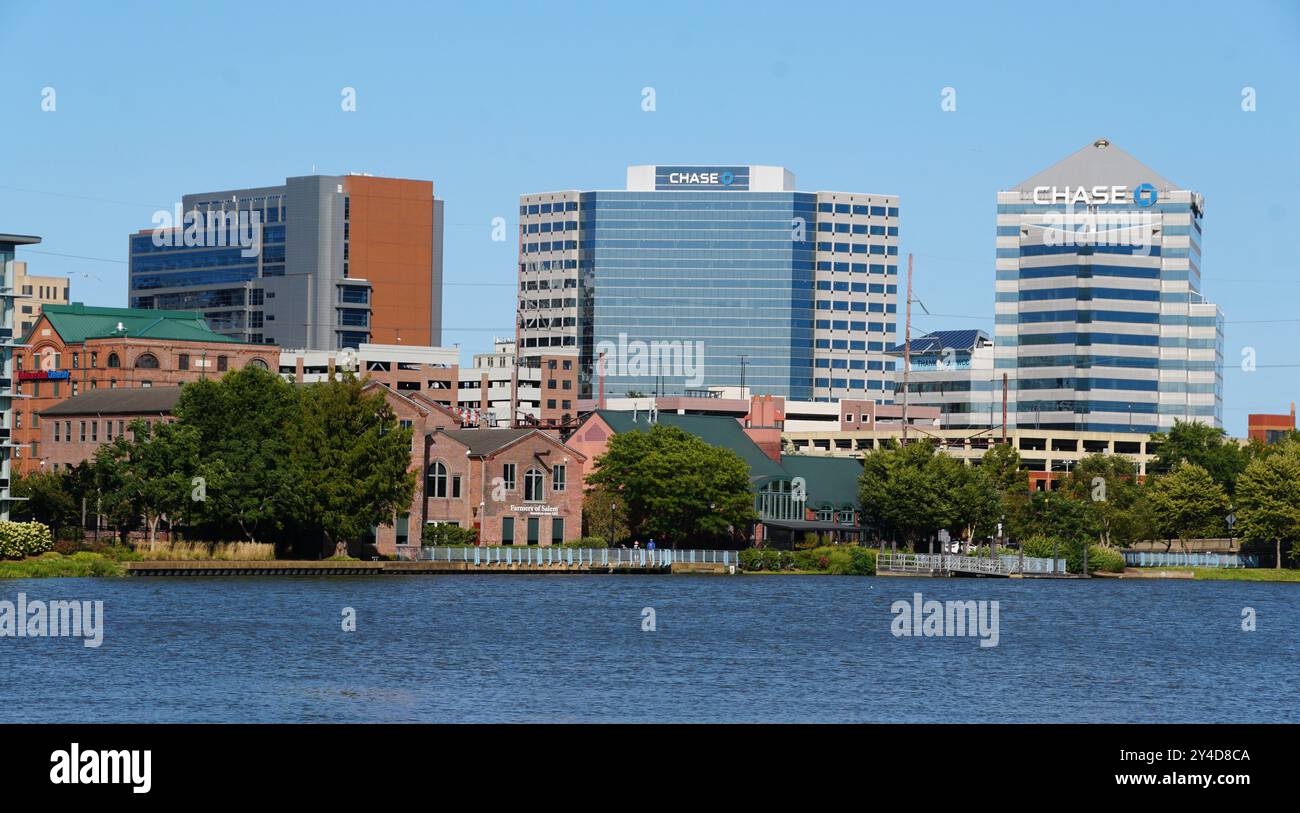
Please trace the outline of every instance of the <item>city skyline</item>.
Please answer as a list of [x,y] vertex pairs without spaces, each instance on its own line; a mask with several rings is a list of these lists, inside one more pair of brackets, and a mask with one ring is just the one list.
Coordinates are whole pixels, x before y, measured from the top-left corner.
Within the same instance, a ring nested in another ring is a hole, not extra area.
[[[994,196],[1101,136],[1206,198],[1203,293],[1224,312],[1224,423],[1231,435],[1245,436],[1247,412],[1286,412],[1300,365],[1298,250],[1287,230],[1300,164],[1290,135],[1297,130],[1299,56],[1285,46],[1300,29],[1294,7],[1260,4],[1244,15],[1204,6],[1188,20],[1113,4],[1084,19],[1035,8],[1032,15],[956,9],[937,16],[886,9],[867,13],[844,7],[835,26],[770,12],[740,19],[718,8],[692,9],[697,26],[634,18],[614,9],[591,9],[589,16],[627,35],[583,42],[587,66],[576,81],[564,73],[566,47],[583,35],[538,11],[523,9],[498,22],[469,10],[409,11],[409,26],[360,19],[345,35],[329,13],[295,21],[293,42],[273,14],[264,31],[178,9],[164,18],[91,8],[62,24],[75,30],[57,42],[45,40],[37,7],[18,4],[0,11],[0,40],[12,64],[0,96],[12,118],[0,141],[6,153],[23,157],[0,172],[0,218],[9,232],[40,234],[44,243],[22,252],[32,274],[70,276],[73,300],[102,306],[126,306],[127,258],[122,237],[174,205],[182,191],[268,185],[293,175],[359,173],[430,180],[446,207],[442,343],[461,345],[462,363],[513,330],[518,196],[546,189],[610,189],[627,164],[768,164],[795,168],[801,189],[855,189],[900,196],[900,254],[916,257],[916,293],[931,313],[914,313],[913,336],[933,330],[980,329],[993,334]],[[1190,54],[1183,74],[1144,69],[1140,40],[1112,33],[1117,18],[1131,31],[1155,25]],[[1044,58],[1037,40],[1011,58],[990,45],[1029,36],[1034,26],[1060,22],[1062,55],[1088,55],[1076,81]],[[148,56],[112,47],[125,25],[159,40]],[[427,72],[397,70],[414,48],[429,56]],[[224,59],[194,70],[187,58],[220,47]],[[494,218],[504,219],[506,240],[494,240]],[[1241,369],[1245,351],[1253,351],[1256,370]],[[262,74],[280,69],[284,82],[266,83]],[[554,82],[559,95],[529,90]],[[343,110],[351,88],[356,110]],[[382,30],[385,43],[366,44]]]

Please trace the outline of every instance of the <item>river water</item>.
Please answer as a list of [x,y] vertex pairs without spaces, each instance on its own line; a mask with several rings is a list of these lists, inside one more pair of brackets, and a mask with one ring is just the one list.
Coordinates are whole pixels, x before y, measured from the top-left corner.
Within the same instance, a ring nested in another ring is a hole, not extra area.
[[[94,649],[73,638],[0,638],[0,669],[7,683],[0,721],[75,722],[724,721],[1036,722],[1299,722],[1300,705],[1300,584],[1175,581],[1034,581],[774,576],[719,577],[571,575],[67,579],[0,582],[2,601],[67,599],[103,601],[104,642]],[[979,637],[895,637],[891,605],[918,592],[928,601],[998,601],[998,645],[981,647]],[[1253,610],[1255,631],[1242,631],[1244,608]],[[343,630],[347,607],[355,611],[355,631]]]

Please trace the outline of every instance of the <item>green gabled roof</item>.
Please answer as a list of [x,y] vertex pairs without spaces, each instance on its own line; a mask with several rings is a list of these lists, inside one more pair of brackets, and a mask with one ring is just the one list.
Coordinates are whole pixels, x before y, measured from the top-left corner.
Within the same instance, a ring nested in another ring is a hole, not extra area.
[[[765,482],[775,479],[789,479],[790,475],[783,468],[764,453],[744,431],[743,427],[735,418],[723,416],[687,415],[660,412],[657,416],[657,423],[677,427],[699,438],[710,445],[731,450],[740,456],[748,464],[751,482]],[[649,429],[653,425],[648,422],[649,415],[645,410],[635,413],[628,411],[598,410],[592,414],[597,414],[617,433]]]
[[804,478],[808,497],[807,507],[813,509],[858,507],[858,484],[863,468],[859,459],[827,456],[782,455],[781,466],[792,475]]
[[[66,343],[79,343],[96,338],[146,338],[170,341],[193,341],[239,343],[236,339],[212,332],[200,312],[87,306],[82,303],[73,303],[66,305],[43,305],[42,313]],[[119,322],[124,330],[118,331]]]

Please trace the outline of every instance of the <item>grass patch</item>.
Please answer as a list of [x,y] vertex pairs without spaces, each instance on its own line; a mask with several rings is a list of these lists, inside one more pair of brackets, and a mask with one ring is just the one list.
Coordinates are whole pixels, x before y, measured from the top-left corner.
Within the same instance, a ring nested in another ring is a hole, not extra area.
[[149,561],[263,561],[276,559],[274,545],[267,543],[234,542],[228,543],[186,542],[164,542],[140,543],[136,545],[135,552],[140,560]]
[[1158,569],[1169,570],[1192,571],[1196,580],[1212,580],[1266,582],[1300,582],[1300,569],[1248,568],[1218,568],[1196,567],[1169,567]]
[[123,576],[125,571],[121,564],[99,553],[81,552],[66,556],[53,552],[49,552],[40,556],[16,561],[0,561],[0,578],[46,578]]

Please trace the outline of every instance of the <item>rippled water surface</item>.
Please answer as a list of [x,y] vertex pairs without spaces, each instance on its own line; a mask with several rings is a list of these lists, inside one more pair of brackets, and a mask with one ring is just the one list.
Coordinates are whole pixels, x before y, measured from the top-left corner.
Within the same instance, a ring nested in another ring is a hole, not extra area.
[[[106,626],[102,647],[90,650],[74,639],[0,638],[0,662],[7,686],[0,721],[176,722],[181,721],[889,721],[1300,721],[1300,584],[1181,581],[1032,581],[769,576],[738,577],[457,575],[443,576],[68,579],[0,582],[0,600],[102,599]],[[999,601],[999,645],[981,649],[976,638],[911,638],[891,636],[891,604],[918,591],[927,599]],[[343,609],[356,611],[357,631],[342,631]],[[1242,631],[1242,611],[1254,608],[1257,631]],[[642,631],[644,607],[654,609],[655,632]]]

